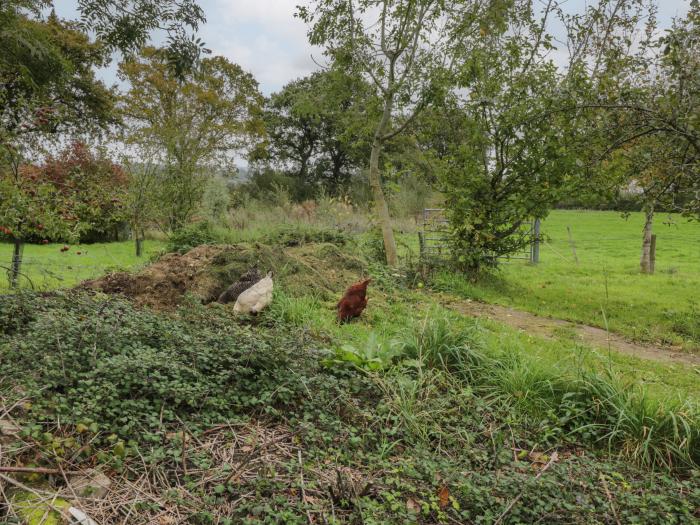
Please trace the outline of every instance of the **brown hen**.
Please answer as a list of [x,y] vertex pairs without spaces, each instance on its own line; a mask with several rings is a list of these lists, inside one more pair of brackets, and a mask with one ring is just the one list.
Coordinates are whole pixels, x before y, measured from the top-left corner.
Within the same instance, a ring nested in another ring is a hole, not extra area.
[[345,293],[337,305],[338,318],[339,322],[346,322],[353,318],[360,316],[367,304],[367,300],[366,293],[368,284],[371,282],[371,279],[366,279],[350,286]]

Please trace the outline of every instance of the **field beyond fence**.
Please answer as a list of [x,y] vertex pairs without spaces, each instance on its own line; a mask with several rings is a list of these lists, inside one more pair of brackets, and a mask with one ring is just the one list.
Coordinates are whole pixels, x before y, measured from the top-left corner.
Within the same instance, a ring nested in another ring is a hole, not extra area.
[[[72,245],[56,244],[38,245],[26,244],[23,251],[21,275],[18,281],[21,289],[45,290],[71,287],[84,280],[95,278],[112,271],[132,269],[148,263],[151,256],[161,251],[165,247],[162,241],[145,241],[144,256],[136,258],[134,244],[130,241],[119,242]],[[11,264],[13,245],[4,242],[0,247],[0,264],[2,271],[0,278],[0,290],[7,291],[10,286],[6,268]],[[67,245],[67,250],[61,251]]]
[[557,210],[542,222],[543,241],[540,250],[540,263],[534,266],[523,261],[505,262],[496,274],[474,282],[446,273],[440,277],[440,285],[470,298],[517,307],[537,314],[585,323],[619,332],[636,340],[680,347],[694,350],[700,347],[700,223],[690,221],[678,215],[658,214],[655,219],[654,230],[657,236],[655,275],[642,275],[639,269],[643,221],[642,213],[634,212],[625,217],[616,212]]

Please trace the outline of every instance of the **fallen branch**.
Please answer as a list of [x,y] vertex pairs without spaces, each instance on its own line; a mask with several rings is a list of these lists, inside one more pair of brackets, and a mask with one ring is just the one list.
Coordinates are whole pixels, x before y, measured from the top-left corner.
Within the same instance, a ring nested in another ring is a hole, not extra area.
[[65,470],[49,468],[35,467],[18,467],[0,466],[0,472],[33,473],[39,474],[56,475],[62,475],[63,473],[71,475],[79,475],[83,473],[82,471]]

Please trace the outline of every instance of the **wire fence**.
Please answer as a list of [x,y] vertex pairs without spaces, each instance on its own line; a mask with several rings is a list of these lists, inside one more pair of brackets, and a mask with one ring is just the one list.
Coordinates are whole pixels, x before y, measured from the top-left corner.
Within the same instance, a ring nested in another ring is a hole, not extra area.
[[[421,259],[427,264],[443,263],[451,254],[449,243],[449,221],[445,214],[445,209],[439,208],[427,208],[423,210],[421,228],[418,233],[419,241],[419,248]],[[540,232],[541,224],[539,218],[525,224],[521,233],[526,237],[530,237],[530,242],[522,251],[507,255],[497,256],[493,258],[506,263],[513,261],[522,260],[535,264],[539,262],[540,250]]]
[[[16,289],[31,289],[39,291],[73,286],[85,280],[93,279],[114,271],[130,270],[144,265],[150,260],[147,256],[136,259],[131,246],[117,245],[112,246],[108,245],[91,246],[74,246],[64,253],[58,246],[55,251],[49,251],[42,247],[27,245],[29,249],[35,252],[39,250],[41,254],[27,253],[22,254],[16,281]],[[13,253],[5,248],[9,245],[0,245],[0,294],[10,293],[13,288],[12,283]]]
[[[595,227],[590,224],[580,225],[573,221],[570,226],[560,222],[543,226],[534,220],[523,233],[531,238],[530,246],[522,252],[498,258],[499,264],[540,263],[540,252],[545,259],[564,261],[577,265],[590,265],[607,264],[608,260],[617,264],[638,264],[642,246],[642,230],[632,231],[628,225],[603,224],[599,235],[591,236]],[[700,229],[688,229],[688,225],[682,225],[682,231],[674,224],[659,223],[654,230],[654,252],[667,268],[700,265]],[[450,256],[449,223],[445,216],[445,209],[431,208],[423,211],[421,227],[418,233],[421,258],[427,266],[444,264]]]

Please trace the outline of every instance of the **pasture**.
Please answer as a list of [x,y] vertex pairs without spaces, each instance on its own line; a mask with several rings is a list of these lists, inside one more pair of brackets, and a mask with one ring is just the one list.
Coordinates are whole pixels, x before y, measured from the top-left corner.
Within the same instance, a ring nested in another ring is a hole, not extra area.
[[[540,251],[540,264],[532,265],[520,260],[505,261],[498,272],[475,282],[453,273],[443,273],[436,278],[435,288],[455,292],[463,297],[511,306],[540,315],[569,320],[609,329],[635,340],[673,346],[696,352],[700,347],[700,225],[677,215],[657,214],[654,229],[657,236],[656,271],[654,275],[644,275],[639,273],[639,262],[643,221],[642,214],[635,211],[625,218],[619,212],[554,210],[542,224],[542,231],[545,238]],[[570,227],[578,263],[575,259],[566,226]]]
[[[68,250],[62,251],[63,244],[53,244],[42,245],[28,244],[24,246],[20,283],[20,287],[25,289],[46,290],[72,287],[84,280],[95,278],[112,271],[133,269],[146,264],[151,256],[163,250],[165,244],[160,241],[149,241],[144,242],[144,255],[140,258],[136,257],[133,242],[129,241],[118,242],[70,245]],[[13,246],[8,243],[0,243],[0,265],[2,272],[0,280],[0,291],[7,292],[9,288],[7,273],[12,258]]]

